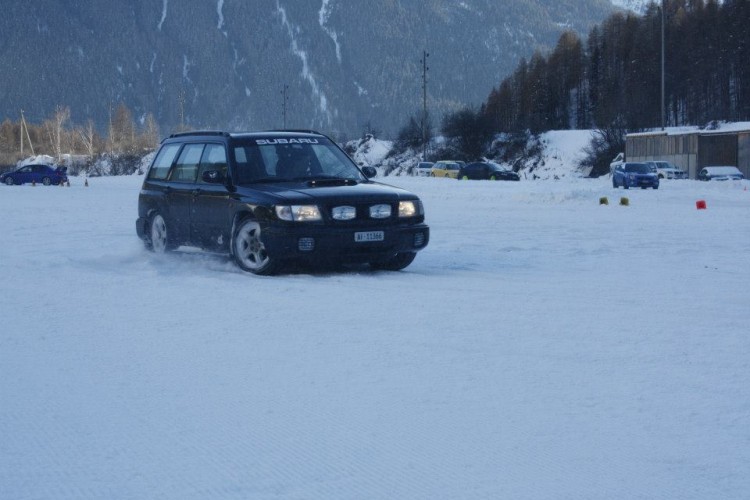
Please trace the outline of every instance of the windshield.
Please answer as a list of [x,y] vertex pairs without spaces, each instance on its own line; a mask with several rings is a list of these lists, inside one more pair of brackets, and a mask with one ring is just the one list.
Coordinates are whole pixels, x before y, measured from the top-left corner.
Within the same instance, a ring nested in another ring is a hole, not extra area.
[[632,173],[639,173],[646,174],[651,172],[651,170],[646,164],[640,163],[635,163],[631,164],[627,164],[625,170]]
[[498,171],[502,171],[507,172],[511,170],[507,167],[496,163],[491,162],[487,162],[493,170]]
[[236,170],[236,183],[241,184],[260,182],[303,181],[316,179],[344,179],[358,181],[366,180],[353,162],[337,147],[326,138],[278,138],[262,139],[248,138],[237,143],[233,148]]
[[667,169],[671,169],[680,170],[680,168],[675,165],[668,162],[656,162],[658,168]]

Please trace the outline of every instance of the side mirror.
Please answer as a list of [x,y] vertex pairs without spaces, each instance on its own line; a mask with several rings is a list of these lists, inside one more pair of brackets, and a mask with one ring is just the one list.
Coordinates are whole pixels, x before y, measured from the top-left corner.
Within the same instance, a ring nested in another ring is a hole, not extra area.
[[364,175],[368,178],[372,178],[377,176],[377,171],[375,167],[370,166],[366,166],[361,168]]
[[202,173],[202,180],[207,183],[214,184],[220,184],[225,181],[225,177],[220,171],[216,170],[209,170]]

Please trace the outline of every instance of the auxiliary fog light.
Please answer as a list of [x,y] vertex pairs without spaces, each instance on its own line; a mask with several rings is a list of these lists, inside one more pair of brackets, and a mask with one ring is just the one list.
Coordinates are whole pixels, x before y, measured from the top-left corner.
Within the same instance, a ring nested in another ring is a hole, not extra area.
[[311,237],[303,237],[298,239],[298,249],[303,252],[309,252],[314,250],[315,246],[315,239]]
[[351,220],[356,218],[356,208],[352,206],[338,206],[333,208],[332,213],[332,218],[336,220]]

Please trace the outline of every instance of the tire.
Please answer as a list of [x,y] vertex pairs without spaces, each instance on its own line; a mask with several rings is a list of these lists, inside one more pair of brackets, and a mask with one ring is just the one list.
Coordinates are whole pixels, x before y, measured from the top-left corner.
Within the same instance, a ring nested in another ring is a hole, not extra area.
[[416,252],[402,252],[387,260],[371,262],[370,266],[374,269],[380,270],[397,271],[404,269],[412,263],[416,256]]
[[10,186],[14,185],[14,180],[12,176],[7,176],[4,181],[6,185]]
[[42,180],[42,184],[46,186],[52,185],[51,184],[51,179],[48,177],[44,177]]
[[658,185],[654,185],[656,186],[652,186],[654,187],[652,188],[656,190],[660,188],[659,187]]
[[258,275],[269,275],[274,273],[280,268],[279,263],[268,254],[262,241],[261,228],[259,223],[252,219],[244,219],[238,224],[233,236],[231,244],[231,254],[237,265],[243,270]]
[[629,187],[627,179],[624,179],[623,182],[623,186],[625,190],[629,189]]
[[146,244],[148,249],[152,250],[155,253],[163,254],[173,249],[174,247],[170,240],[170,232],[167,224],[163,216],[157,212],[151,219],[149,230],[149,237]]
[[615,179],[613,178],[612,182],[613,186],[613,188],[617,189],[619,187]]

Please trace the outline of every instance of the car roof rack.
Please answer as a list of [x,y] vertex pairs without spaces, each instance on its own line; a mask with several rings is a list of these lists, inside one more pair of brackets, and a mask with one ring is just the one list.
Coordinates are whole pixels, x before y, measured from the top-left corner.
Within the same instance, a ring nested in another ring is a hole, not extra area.
[[307,133],[312,134],[323,135],[325,135],[315,130],[309,129],[273,129],[275,130],[270,130],[266,132],[280,132],[301,133]]
[[229,136],[229,133],[223,131],[213,130],[200,130],[196,131],[192,131],[173,133],[168,137],[171,138],[189,136]]

